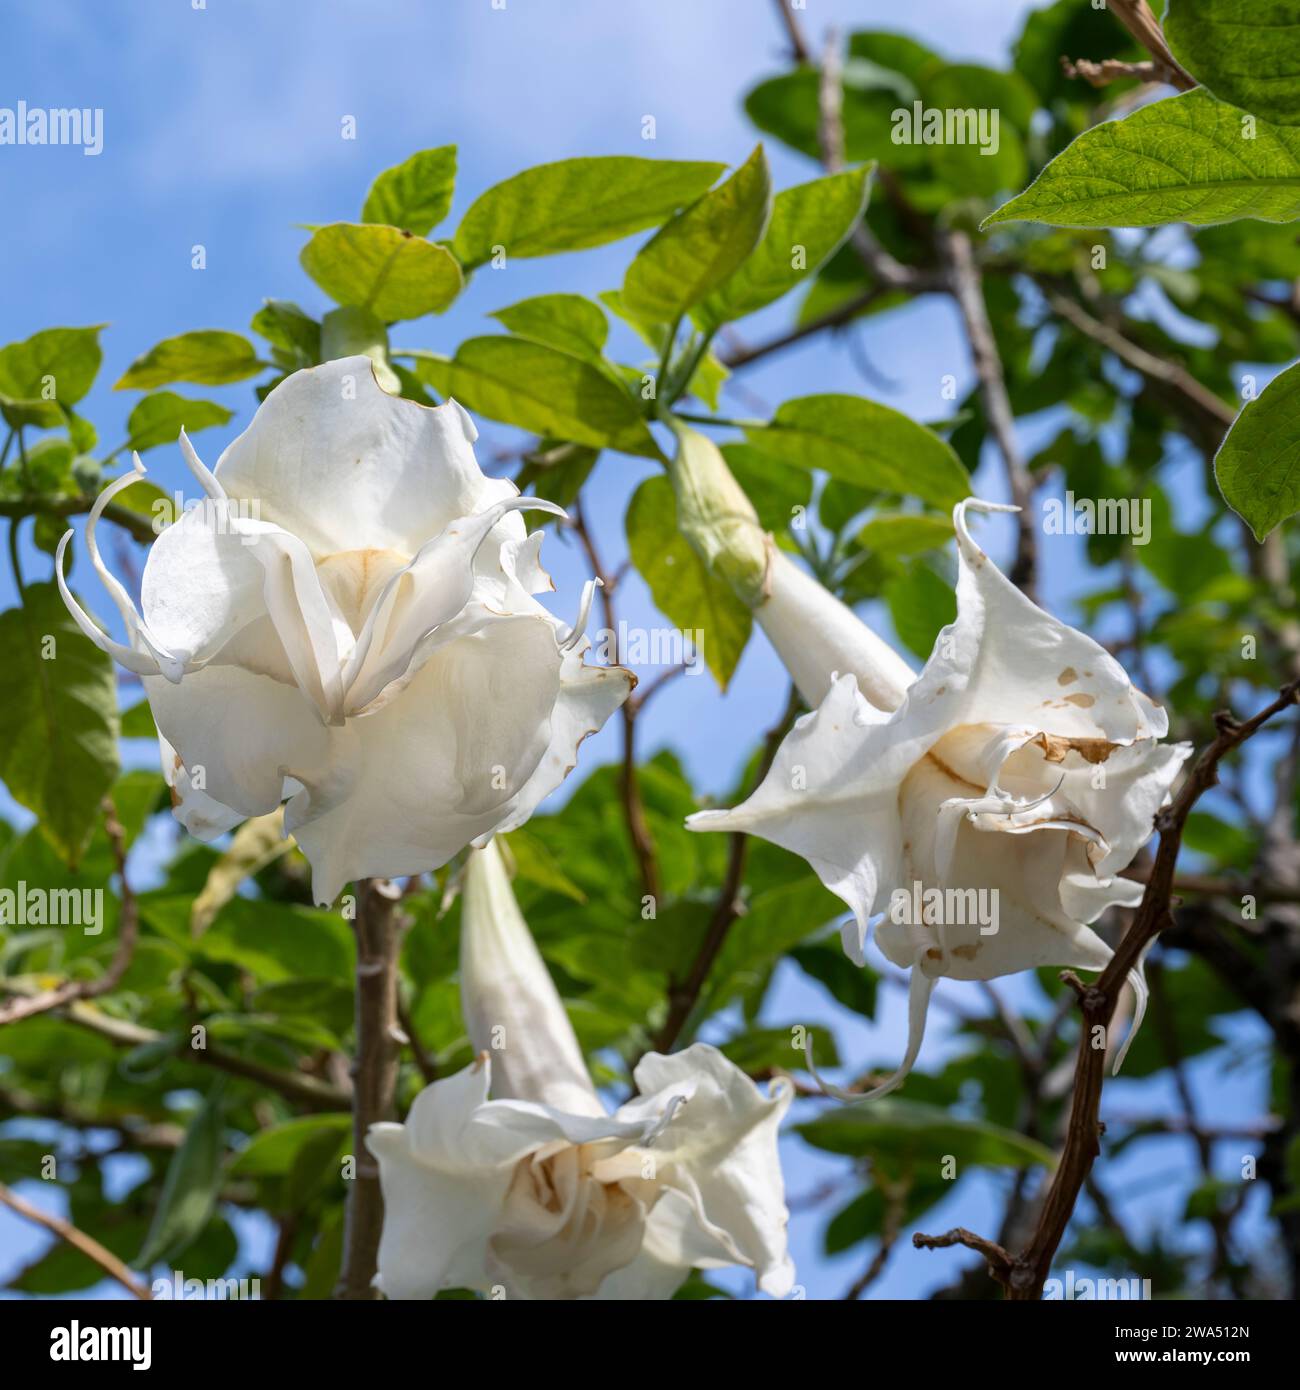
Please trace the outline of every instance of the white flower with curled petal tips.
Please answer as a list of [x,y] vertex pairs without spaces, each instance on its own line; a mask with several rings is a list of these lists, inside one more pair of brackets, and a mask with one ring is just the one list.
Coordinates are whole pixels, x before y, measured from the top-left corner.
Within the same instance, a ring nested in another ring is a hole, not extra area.
[[[1043,612],[1006,579],[968,534],[967,510],[1012,510],[971,500],[954,509],[958,554],[957,619],[941,632],[923,672],[906,683],[897,658],[882,666],[875,654],[880,640],[806,575],[772,596],[782,601],[778,624],[767,630],[802,690],[821,702],[787,735],[763,784],[734,810],[701,812],[687,819],[691,830],[749,831],[802,855],[855,915],[844,934],[846,951],[861,964],[870,920],[882,913],[877,942],[889,961],[911,970],[909,1042],[901,1069],[870,1095],[883,1094],[900,1084],[918,1055],[931,991],[936,978],[986,980],[1039,966],[1103,969],[1113,952],[1089,926],[1109,906],[1140,901],[1142,885],[1118,876],[1146,840],[1191,745],[1160,743],[1169,726],[1165,712],[1134,687],[1120,665],[1092,639]],[[897,892],[913,898],[916,885],[942,891],[997,890],[998,929],[986,934],[980,921],[945,922],[941,911],[906,912]],[[1140,969],[1129,976],[1138,1004],[1130,1039],[1141,1021],[1147,991]]]
[[106,503],[143,473],[141,464],[107,488],[91,511],[86,530],[89,557],[124,618],[128,643],[110,640],[73,600],[62,575],[65,535],[56,562],[64,600],[86,636],[144,679],[178,819],[202,839],[287,801],[285,824],[311,862],[316,901],[330,903],[349,879],[417,873],[440,866],[466,845],[522,823],[574,765],[578,744],[622,704],[635,681],[624,669],[583,664],[589,585],[575,627],[557,620],[532,596],[553,587],[538,562],[541,532],[527,536],[520,510],[563,511],[546,500],[520,497],[511,482],[485,478],[474,459],[474,424],[455,401],[432,409],[383,392],[367,357],[352,357],[295,373],[276,387],[209,473],[182,432],[179,443],[207,498],[163,531],[150,549],[142,581],[141,614],[103,562],[94,533]]
[[495,841],[470,856],[464,891],[461,973],[463,1010],[474,1046],[485,1048],[477,1063],[419,1093],[404,1124],[374,1124],[366,1143],[379,1162],[385,1212],[376,1283],[390,1298],[427,1299],[446,1287],[503,1288],[514,1298],[662,1299],[670,1297],[693,1267],[750,1266],[762,1291],[781,1298],[793,1287],[793,1269],[786,1250],[787,1213],[777,1150],[778,1129],[793,1095],[788,1081],[766,1096],[716,1049],[699,1043],[671,1056],[647,1055],[634,1071],[640,1095],[610,1116],[596,1093],[564,1008],[514,899]]

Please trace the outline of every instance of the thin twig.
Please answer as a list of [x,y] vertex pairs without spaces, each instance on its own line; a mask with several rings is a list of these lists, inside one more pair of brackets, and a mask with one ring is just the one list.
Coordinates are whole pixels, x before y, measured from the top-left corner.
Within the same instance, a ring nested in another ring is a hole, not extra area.
[[1157,79],[1184,91],[1190,90],[1198,85],[1195,79],[1183,69],[1169,48],[1160,25],[1146,0],[1109,0],[1109,7],[1121,23],[1152,56]]
[[960,310],[980,387],[987,422],[1002,455],[1012,502],[1020,509],[1017,515],[1017,548],[1009,578],[1031,598],[1035,596],[1037,557],[1036,519],[1032,509],[1034,484],[1016,438],[1014,413],[1011,406],[997,344],[985,302],[981,278],[969,236],[961,230],[950,230],[941,238],[950,274],[950,289]]
[[1072,60],[1062,55],[1060,60],[1063,74],[1070,79],[1082,78],[1095,88],[1103,87],[1115,81],[1131,78],[1146,82],[1159,81],[1155,63],[1151,60],[1132,62],[1114,59],[1108,59],[1097,62],[1085,59]]
[[0,1202],[24,1218],[46,1229],[82,1253],[112,1278],[121,1284],[136,1298],[142,1301],[152,1301],[152,1294],[149,1288],[139,1281],[122,1261],[98,1241],[62,1218],[47,1213],[27,1202],[4,1183],[0,1183]]

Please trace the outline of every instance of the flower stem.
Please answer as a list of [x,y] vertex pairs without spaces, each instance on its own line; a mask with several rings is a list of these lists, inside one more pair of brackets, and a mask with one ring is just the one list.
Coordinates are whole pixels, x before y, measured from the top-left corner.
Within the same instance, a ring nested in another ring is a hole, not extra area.
[[384,1213],[378,1166],[364,1143],[371,1124],[395,1118],[395,1099],[401,1034],[398,1023],[397,963],[401,937],[400,890],[386,879],[370,879],[357,883],[355,1037],[353,1128],[355,1173],[347,1204],[342,1268],[334,1296],[339,1299],[364,1300],[378,1297],[373,1287]]

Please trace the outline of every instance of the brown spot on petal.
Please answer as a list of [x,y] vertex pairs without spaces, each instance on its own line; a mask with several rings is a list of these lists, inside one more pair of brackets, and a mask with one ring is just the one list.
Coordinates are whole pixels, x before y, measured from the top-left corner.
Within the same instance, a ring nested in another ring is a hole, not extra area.
[[1078,680],[1078,675],[1074,668],[1067,666],[1058,677],[1058,684],[1063,686],[1071,684]]
[[943,954],[941,950],[931,947],[925,953],[925,957],[930,960],[939,961],[943,960]]
[[1064,697],[1068,702],[1086,710],[1096,704],[1096,697],[1090,694],[1082,693],[1075,693]]
[[974,961],[979,952],[981,944],[979,941],[974,943],[958,946],[954,948],[952,954],[960,958],[970,961]]
[[1117,746],[1102,738],[1067,738],[1041,733],[1031,740],[1041,748],[1045,761],[1052,763],[1062,763],[1070,751],[1075,751],[1087,762],[1095,765],[1106,761]]

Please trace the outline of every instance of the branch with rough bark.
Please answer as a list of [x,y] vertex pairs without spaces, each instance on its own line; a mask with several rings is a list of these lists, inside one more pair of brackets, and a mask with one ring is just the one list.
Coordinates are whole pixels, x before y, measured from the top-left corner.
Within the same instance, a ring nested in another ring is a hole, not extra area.
[[354,1091],[352,1136],[355,1170],[347,1201],[342,1268],[334,1296],[339,1299],[364,1300],[378,1297],[373,1282],[377,1267],[384,1209],[377,1162],[366,1147],[365,1138],[372,1124],[394,1119],[400,1048],[404,1039],[399,1026],[397,965],[402,931],[399,888],[388,880],[370,879],[357,884],[356,946],[355,1059],[352,1071]]

